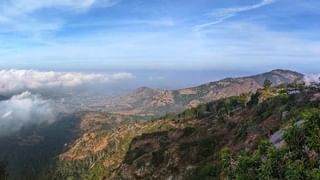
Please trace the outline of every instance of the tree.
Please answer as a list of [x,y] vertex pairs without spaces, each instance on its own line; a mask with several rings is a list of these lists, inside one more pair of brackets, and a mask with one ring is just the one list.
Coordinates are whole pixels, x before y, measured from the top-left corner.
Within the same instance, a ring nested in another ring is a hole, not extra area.
[[284,138],[290,151],[291,151],[291,155],[292,157],[300,159],[305,156],[305,152],[303,150],[305,145],[306,139],[305,130],[303,126],[298,125],[295,121],[291,121],[291,126],[290,124],[289,128],[285,129]]
[[226,179],[233,179],[234,169],[233,165],[232,167],[233,161],[231,151],[230,149],[226,148],[225,148],[221,150],[220,158],[222,165],[222,171],[223,175],[225,178]]
[[264,85],[263,85],[265,89],[270,89],[272,85],[272,82],[268,79],[267,79],[264,81]]
[[248,101],[248,106],[251,106],[249,107],[259,104],[259,99],[261,95],[261,92],[259,91],[255,92],[257,93],[252,94],[249,103]]

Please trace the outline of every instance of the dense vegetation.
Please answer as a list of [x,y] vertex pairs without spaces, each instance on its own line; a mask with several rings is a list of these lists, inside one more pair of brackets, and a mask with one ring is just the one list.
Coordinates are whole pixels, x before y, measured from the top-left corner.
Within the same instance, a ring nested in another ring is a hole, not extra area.
[[[191,179],[210,179],[214,178],[225,179],[237,179],[241,180],[254,179],[320,179],[319,159],[320,141],[320,104],[319,99],[310,101],[310,95],[320,90],[304,87],[300,85],[291,85],[287,87],[294,93],[290,95],[289,91],[283,87],[260,90],[251,96],[251,100],[247,104],[249,109],[255,109],[256,113],[253,118],[248,116],[246,121],[238,128],[239,135],[237,139],[241,142],[254,131],[264,132],[258,129],[264,123],[265,119],[280,117],[273,129],[266,136],[262,136],[258,146],[244,147],[244,150],[239,151],[235,149],[234,145],[230,145],[220,150],[220,157],[204,164],[198,167]],[[286,142],[281,148],[277,148],[270,142],[269,138],[272,133],[279,132],[279,128],[283,128],[283,141]],[[275,93],[277,89],[276,95],[270,96],[270,92]],[[230,122],[227,122],[226,126],[230,126]],[[263,98],[264,102],[259,103]]]
[[[250,180],[251,179],[320,179],[320,164],[319,160],[320,146],[320,109],[310,109],[309,111],[305,111],[296,119],[292,121],[289,127],[285,130],[284,137],[286,144],[281,149],[276,149],[272,144],[267,141],[262,141],[257,149],[253,151],[242,151],[238,156],[233,156],[229,149],[224,149],[221,154],[221,156],[223,167],[223,176],[228,179]],[[305,122],[301,125],[295,123],[302,118]]]

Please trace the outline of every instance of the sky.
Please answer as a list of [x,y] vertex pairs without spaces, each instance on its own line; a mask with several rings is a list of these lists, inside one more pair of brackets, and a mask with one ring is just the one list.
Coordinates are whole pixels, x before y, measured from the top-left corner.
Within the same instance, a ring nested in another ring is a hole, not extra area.
[[[259,72],[279,68],[290,69],[310,73],[319,72],[320,54],[320,0],[314,0],[0,0],[0,69],[29,69],[101,71],[179,71],[222,72],[235,71],[239,74],[246,72]],[[162,77],[148,77],[154,80]]]
[[[0,127],[4,133],[15,132],[28,123],[41,123],[55,118],[54,107],[57,102],[65,104],[89,103],[86,98],[98,95],[107,96],[124,94],[138,87],[143,86],[165,89],[176,89],[193,86],[228,77],[245,76],[265,72],[274,69],[290,69],[307,74],[320,72],[320,0],[314,0],[0,0],[0,98],[11,97],[6,101],[0,101]],[[319,74],[305,77],[312,81],[319,81]]]

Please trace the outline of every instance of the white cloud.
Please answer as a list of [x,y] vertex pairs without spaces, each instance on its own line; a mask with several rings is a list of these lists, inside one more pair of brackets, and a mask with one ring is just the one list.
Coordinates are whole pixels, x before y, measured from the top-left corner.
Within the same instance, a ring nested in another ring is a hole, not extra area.
[[198,32],[203,29],[214,25],[219,24],[223,22],[227,19],[231,18],[231,17],[235,16],[234,14],[230,14],[228,15],[227,15],[223,17],[221,17],[213,21],[206,23],[198,25],[197,24],[194,28],[194,29],[197,33]]
[[[134,32],[113,32],[103,31],[78,37],[70,37],[62,39],[57,38],[55,45],[36,47],[32,47],[24,50],[16,51],[7,54],[3,54],[1,58],[7,60],[0,63],[1,67],[27,67],[31,63],[44,68],[57,67],[62,67],[70,69],[83,68],[94,69],[107,67],[112,69],[116,69],[120,67],[124,69],[141,69],[141,67],[148,69],[168,69],[172,68],[177,69],[228,69],[247,68],[251,70],[255,67],[259,67],[263,70],[282,67],[290,68],[303,67],[308,67],[312,64],[319,62],[320,50],[320,42],[316,39],[305,37],[313,34],[302,34],[294,32],[279,32],[262,25],[251,22],[235,22],[234,21],[219,24],[212,28],[203,29],[200,36],[189,31],[159,32],[148,32],[144,31]],[[27,63],[25,59],[31,59]]]
[[90,83],[103,83],[116,81],[135,78],[131,73],[127,73],[123,72],[124,73],[102,74],[93,74],[95,73],[88,74],[72,72],[37,71],[33,70],[17,70],[11,69],[13,70],[0,70],[0,93],[5,94],[9,94],[26,91],[27,90],[32,90],[47,89],[56,88],[75,87],[83,85]]
[[277,0],[262,0],[262,1],[256,4],[245,6],[236,7],[228,8],[224,8],[215,10],[208,15],[213,19],[215,19],[210,22],[198,25],[197,24],[194,28],[195,31],[199,31],[205,28],[221,23],[230,18],[235,16],[239,13],[248,11],[260,8],[273,3]]
[[16,132],[26,125],[30,124],[34,124],[38,125],[44,123],[50,123],[54,122],[55,118],[55,114],[50,101],[42,99],[40,96],[34,95],[29,92],[24,92],[24,93],[14,96],[10,99],[5,101],[0,101],[0,136],[5,135]]

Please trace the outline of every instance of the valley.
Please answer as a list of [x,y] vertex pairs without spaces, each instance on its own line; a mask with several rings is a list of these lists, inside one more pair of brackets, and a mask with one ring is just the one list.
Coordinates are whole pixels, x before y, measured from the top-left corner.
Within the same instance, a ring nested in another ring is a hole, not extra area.
[[[236,154],[244,150],[254,150],[261,140],[270,138],[270,136],[289,122],[290,118],[295,118],[300,111],[306,111],[319,107],[320,89],[316,86],[303,86],[303,75],[292,71],[276,70],[270,72],[254,76],[241,78],[231,78],[195,87],[178,90],[157,90],[149,88],[140,88],[128,96],[124,96],[113,99],[114,108],[119,107],[119,111],[112,111],[108,105],[100,106],[95,110],[83,110],[70,114],[60,115],[59,120],[51,124],[37,125],[26,127],[14,135],[1,138],[1,143],[8,145],[0,151],[0,158],[9,162],[7,167],[11,179],[20,179],[25,176],[29,179],[143,179],[180,179],[217,178],[222,172],[219,155],[223,148],[228,147]],[[266,80],[270,80],[272,87],[266,84]],[[121,104],[114,103],[121,99]],[[101,110],[102,106],[107,108]]]

